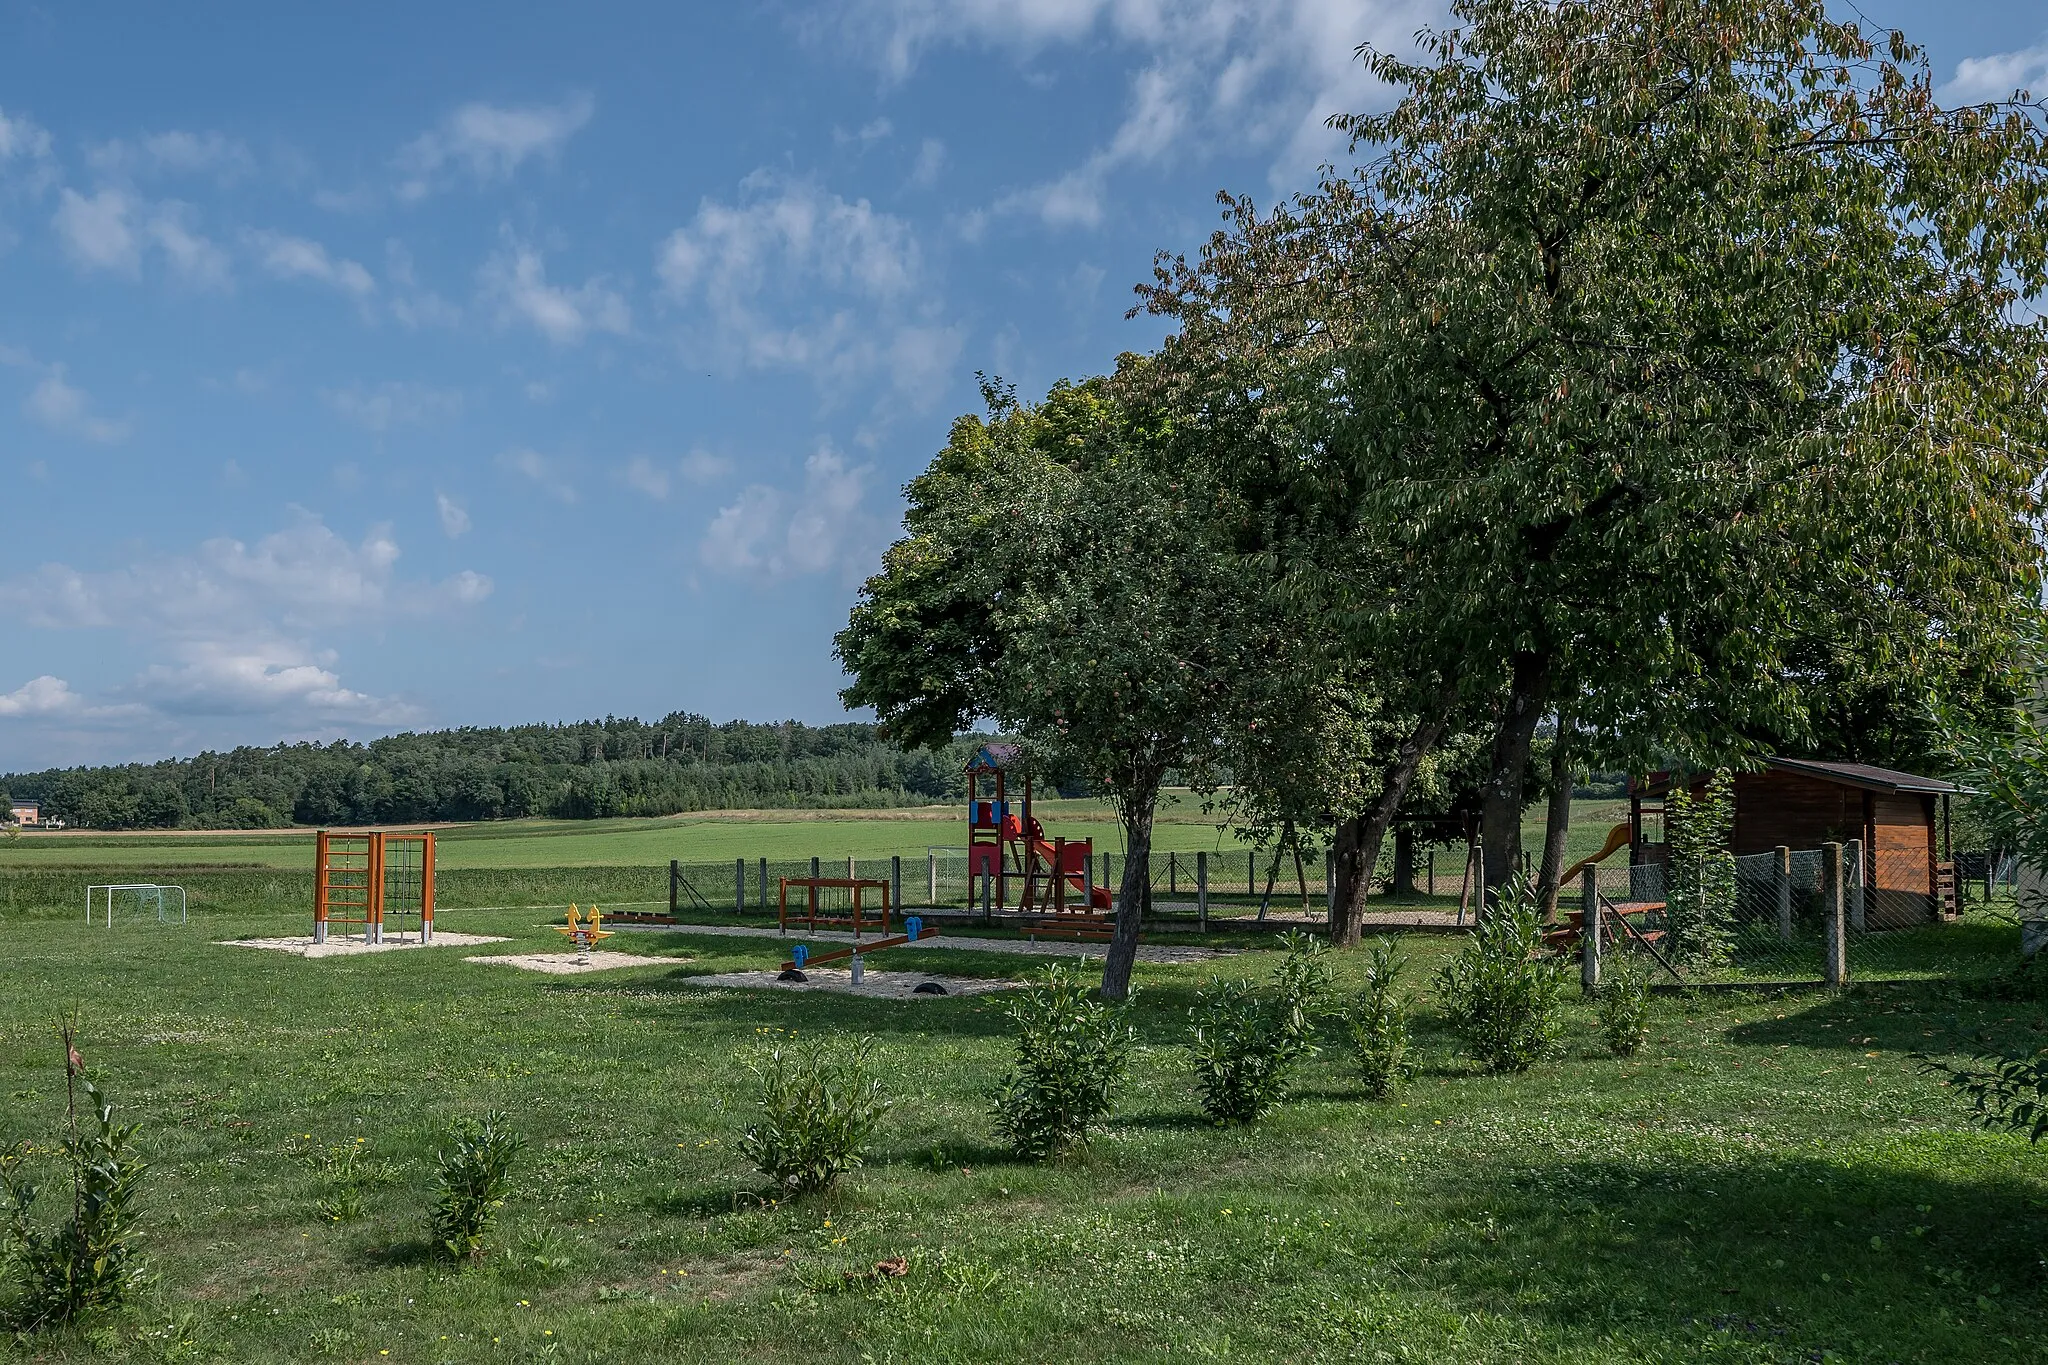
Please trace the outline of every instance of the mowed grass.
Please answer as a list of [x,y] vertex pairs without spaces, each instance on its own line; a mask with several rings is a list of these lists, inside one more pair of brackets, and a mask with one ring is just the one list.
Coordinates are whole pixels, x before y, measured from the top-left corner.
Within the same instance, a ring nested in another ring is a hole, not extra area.
[[[24,1347],[31,1359],[433,1362],[594,1361],[2035,1361],[2048,1345],[2045,1158],[2017,1138],[1978,1131],[1907,1054],[2039,1045],[2043,1010],[1933,987],[1774,996],[1660,997],[1648,1054],[1620,1063],[1597,1050],[1590,1011],[1574,1000],[1563,1054],[1521,1078],[1488,1077],[1465,1063],[1422,1002],[1419,1076],[1394,1103],[1363,1100],[1334,1035],[1272,1119],[1245,1130],[1202,1123],[1182,1041],[1195,986],[1214,973],[1264,973],[1271,950],[1197,967],[1140,967],[1135,1075],[1109,1130],[1085,1158],[1045,1167],[1015,1163],[993,1144],[984,1094],[1009,1055],[1001,996],[890,1002],[692,989],[695,973],[771,965],[781,944],[671,932],[622,934],[609,945],[664,958],[662,965],[572,979],[468,963],[452,947],[319,962],[211,944],[231,934],[303,932],[301,914],[86,932],[63,921],[9,921],[0,1023],[0,1138],[51,1144],[61,1132],[63,1076],[51,1018],[81,1003],[88,1066],[142,1132],[151,1284],[132,1312]],[[755,1094],[747,1063],[773,1044],[872,1035],[896,1104],[864,1168],[825,1198],[780,1205],[736,1152]],[[486,1264],[460,1273],[432,1262],[422,1236],[436,1133],[449,1118],[503,1109],[531,1142]],[[361,1216],[332,1222],[319,1155],[360,1146]],[[511,935],[514,949],[559,947],[535,911],[476,911],[443,927]],[[1009,977],[1032,965],[1013,956],[935,951],[873,964]],[[1417,987],[1455,942],[1405,939]],[[865,1273],[897,1254],[911,1267],[899,1281]]]

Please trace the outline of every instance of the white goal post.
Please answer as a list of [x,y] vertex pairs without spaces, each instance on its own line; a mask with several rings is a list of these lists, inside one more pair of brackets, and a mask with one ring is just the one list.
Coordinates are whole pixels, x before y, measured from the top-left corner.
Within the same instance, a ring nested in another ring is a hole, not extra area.
[[[116,895],[123,893],[133,895],[137,916],[153,906],[158,924],[169,922],[170,907],[166,900],[166,893],[175,893],[176,923],[186,923],[186,892],[182,886],[141,883],[90,885],[86,888],[86,922],[91,925],[97,908],[103,907],[106,927],[113,927]],[[99,906],[94,900],[99,892]]]

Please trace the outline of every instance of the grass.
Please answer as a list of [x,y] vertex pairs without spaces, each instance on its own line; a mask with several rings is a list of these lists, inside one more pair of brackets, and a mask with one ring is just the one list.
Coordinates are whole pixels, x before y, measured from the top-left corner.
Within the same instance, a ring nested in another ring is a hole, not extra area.
[[[1134,1082],[1105,1136],[1085,1159],[1044,1167],[1015,1164],[993,1144],[985,1093],[1008,1057],[1000,996],[891,1003],[841,997],[699,993],[691,974],[768,965],[780,945],[675,932],[613,940],[664,965],[576,979],[465,964],[453,948],[316,962],[211,945],[231,934],[303,932],[298,913],[202,914],[187,928],[84,931],[62,920],[9,919],[0,1029],[0,1140],[56,1138],[64,1084],[52,1017],[83,1001],[88,1065],[128,1116],[143,1119],[151,1288],[132,1312],[24,1348],[41,1360],[662,1361],[1356,1360],[1369,1361],[2038,1361],[2048,1337],[2044,1156],[2012,1137],[1978,1131],[1907,1054],[2038,1046],[2044,1010],[1926,983],[1833,994],[1659,996],[1646,1055],[1626,1064],[1603,1055],[1590,1009],[1573,1001],[1566,1054],[1517,1079],[1485,1077],[1458,1057],[1424,1000],[1416,1031],[1422,1073],[1394,1103],[1364,1101],[1333,1030],[1288,1105],[1251,1130],[1203,1125],[1181,1039],[1194,990],[1212,967],[1140,967]],[[873,1034],[897,1106],[867,1167],[819,1201],[774,1204],[735,1149],[753,1101],[745,1060],[781,1037]],[[448,1118],[506,1109],[531,1143],[491,1257],[468,1274],[435,1265],[424,1246],[433,1142]],[[512,935],[517,948],[559,948],[534,911],[468,911],[446,927]],[[1017,958],[932,950],[921,961],[952,974],[1015,975]],[[1410,981],[1425,982],[1451,941],[1414,937]],[[1263,974],[1272,956],[1256,952],[1212,969]],[[901,1280],[864,1274],[895,1254],[911,1265]],[[354,1169],[357,1199],[335,1200],[338,1169]]]

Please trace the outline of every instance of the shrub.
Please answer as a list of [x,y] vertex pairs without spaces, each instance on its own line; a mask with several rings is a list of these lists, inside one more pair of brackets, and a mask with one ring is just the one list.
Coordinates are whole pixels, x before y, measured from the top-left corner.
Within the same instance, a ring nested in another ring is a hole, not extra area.
[[506,1127],[506,1116],[493,1110],[481,1120],[466,1118],[451,1123],[437,1158],[439,1192],[430,1217],[430,1228],[437,1250],[452,1260],[474,1262],[482,1259],[489,1224],[510,1195],[510,1170],[525,1141]]
[[1649,1028],[1650,977],[1640,963],[1630,955],[1618,954],[1602,963],[1602,977],[1594,1000],[1603,1038],[1609,1050],[1618,1058],[1634,1057],[1647,1041]]
[[1366,964],[1364,987],[1346,1021],[1355,1049],[1364,1086],[1370,1099],[1385,1099],[1391,1096],[1408,1073],[1409,1036],[1405,1001],[1394,994],[1394,986],[1406,963],[1396,952],[1390,939],[1373,945]]
[[1247,981],[1222,981],[1203,991],[1193,1012],[1192,1047],[1205,1114],[1214,1122],[1252,1123],[1282,1100],[1287,1078],[1299,1061],[1315,1053],[1312,1011],[1328,987],[1328,969],[1318,940],[1291,932],[1286,939],[1287,952],[1267,987],[1260,988]]
[[741,1137],[741,1151],[765,1174],[794,1196],[827,1190],[843,1172],[860,1167],[865,1145],[891,1106],[874,1071],[872,1040],[862,1040],[841,1056],[832,1057],[813,1044],[798,1052],[776,1048],[756,1071],[761,1083],[761,1118]]
[[2012,1057],[1995,1054],[1979,1055],[1974,1066],[1957,1066],[1921,1057],[1922,1068],[1943,1076],[1946,1084],[1970,1096],[1979,1119],[1986,1127],[2025,1134],[2032,1144],[2048,1138],[2048,1048],[2027,1057]]
[[1665,917],[1667,955],[1680,967],[1695,970],[1710,969],[1726,962],[1732,950],[1731,926],[1735,914],[1737,893],[1735,863],[1728,843],[1734,820],[1733,778],[1725,771],[1715,773],[1697,799],[1683,786],[1673,788],[1667,803],[1668,857]]
[[1091,998],[1090,989],[1078,973],[1055,966],[1014,1005],[1009,1014],[1018,1031],[1016,1059],[994,1091],[995,1128],[1018,1155],[1033,1159],[1053,1157],[1085,1145],[1090,1131],[1112,1110],[1115,1093],[1126,1075],[1135,1037],[1124,1010]]
[[1438,985],[1444,996],[1448,1022],[1474,1056],[1497,1073],[1526,1070],[1553,1049],[1558,1025],[1558,1010],[1564,975],[1558,960],[1544,956],[1537,898],[1528,879],[1517,877],[1486,911],[1466,948],[1438,972]]
[[[3,1314],[15,1330],[28,1331],[69,1322],[89,1310],[119,1306],[140,1276],[135,1261],[138,1187],[146,1166],[130,1149],[139,1124],[115,1125],[111,1101],[83,1074],[83,1063],[76,1048],[76,1017],[63,1020],[59,1029],[65,1048],[68,1134],[57,1149],[71,1173],[72,1218],[49,1233],[37,1230],[29,1220],[37,1191],[21,1174],[29,1149],[24,1143],[0,1155],[0,1185],[6,1191],[13,1276],[18,1292]],[[90,1123],[81,1127],[79,1111],[82,1091]]]

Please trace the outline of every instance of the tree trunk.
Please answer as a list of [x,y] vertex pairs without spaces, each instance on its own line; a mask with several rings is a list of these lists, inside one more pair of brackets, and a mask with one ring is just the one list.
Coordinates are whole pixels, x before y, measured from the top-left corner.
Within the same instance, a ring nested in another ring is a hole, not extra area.
[[1555,925],[1563,864],[1571,814],[1573,722],[1568,710],[1560,706],[1551,755],[1545,837],[1537,887],[1544,923]]
[[1520,866],[1522,793],[1536,726],[1544,711],[1550,664],[1549,655],[1521,650],[1513,658],[1509,696],[1496,732],[1490,771],[1482,793],[1481,834],[1483,853],[1482,883],[1491,895],[1511,880]]
[[1159,782],[1156,778],[1118,803],[1124,831],[1127,855],[1119,890],[1114,925],[1107,955],[1100,994],[1104,1001],[1121,1002],[1127,998],[1143,918],[1150,906],[1149,858]]
[[1455,685],[1445,683],[1427,711],[1400,746],[1379,797],[1367,811],[1338,823],[1333,861],[1335,921],[1331,929],[1332,942],[1341,948],[1358,945],[1372,878],[1384,840],[1421,764],[1444,734],[1457,697]]
[[1416,894],[1415,870],[1415,840],[1412,828],[1401,827],[1394,830],[1394,847],[1392,877],[1392,892],[1397,895],[1410,896]]

